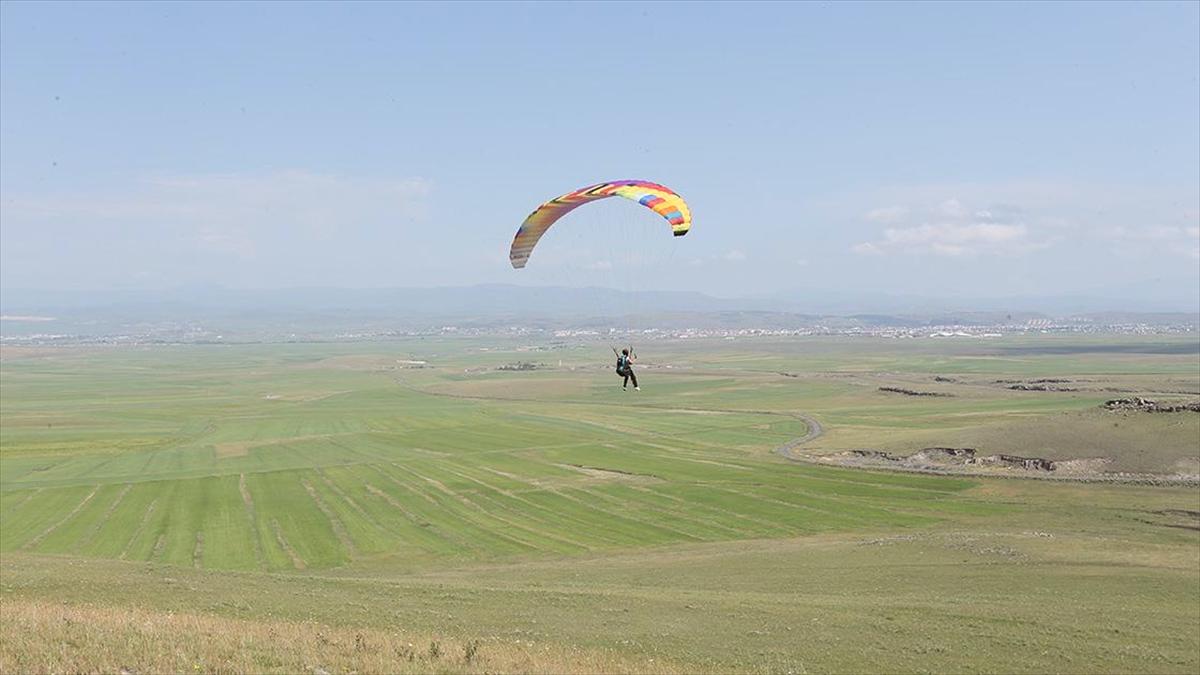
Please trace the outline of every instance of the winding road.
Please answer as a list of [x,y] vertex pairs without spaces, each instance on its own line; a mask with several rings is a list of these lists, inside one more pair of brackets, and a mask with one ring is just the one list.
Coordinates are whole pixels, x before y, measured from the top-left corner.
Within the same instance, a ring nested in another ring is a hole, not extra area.
[[808,428],[807,432],[804,436],[791,440],[784,444],[775,448],[773,452],[788,460],[802,462],[809,462],[810,460],[800,457],[793,453],[796,448],[821,436],[824,430],[820,423],[813,417],[800,413],[791,413],[792,416],[804,422]]

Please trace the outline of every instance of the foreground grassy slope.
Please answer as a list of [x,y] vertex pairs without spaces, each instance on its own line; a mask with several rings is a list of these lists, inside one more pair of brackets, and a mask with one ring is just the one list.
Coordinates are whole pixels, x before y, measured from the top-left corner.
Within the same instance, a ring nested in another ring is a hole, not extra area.
[[607,651],[537,645],[527,641],[459,641],[443,636],[358,627],[348,628],[303,621],[262,618],[247,620],[203,614],[185,614],[128,607],[94,607],[48,602],[9,600],[0,614],[0,632],[7,640],[0,652],[0,672],[218,672],[241,673],[280,672],[366,672],[411,673],[448,672],[479,673],[513,672],[532,673],[604,672],[673,673],[683,670],[662,659],[624,657]]
[[[1197,498],[1190,490],[987,482],[962,497],[1007,507],[1003,513],[952,515],[935,527],[903,532],[844,533],[766,540],[682,544],[612,553],[543,557],[536,561],[454,564],[403,574],[381,561],[321,575],[271,575],[14,553],[3,556],[4,602],[28,603],[46,598],[121,615],[121,607],[250,621],[305,620],[317,627],[409,634],[455,646],[478,640],[481,654],[501,660],[515,649],[550,650],[544,669],[558,670],[562,644],[582,651],[569,670],[591,673],[596,662],[622,663],[614,668],[794,672],[1193,672],[1200,663],[1200,551],[1196,520],[1170,513]],[[305,669],[348,663],[341,647],[305,648]],[[208,668],[220,665],[211,653],[197,648]],[[471,670],[463,664],[442,663],[445,668]]]
[[[770,449],[808,431],[797,411],[814,415],[827,427],[820,448],[949,444],[972,439],[1084,456],[1097,449],[1128,465],[1161,470],[1200,453],[1188,416],[1112,417],[1095,409],[1115,389],[1163,397],[1200,389],[1194,341],[1115,338],[1107,342],[1010,341],[986,345],[761,340],[750,343],[659,343],[643,349],[643,393],[622,393],[595,346],[559,345],[542,352],[476,340],[416,340],[391,344],[250,346],[3,352],[0,398],[0,594],[5,631],[36,632],[46,640],[2,641],[0,663],[112,671],[114,660],[80,665],[47,657],[61,610],[92,632],[64,639],[96,641],[140,671],[177,670],[181,654],[208,669],[248,669],[231,643],[209,640],[212,631],[338,635],[325,650],[248,646],[242,655],[264,670],[375,668],[413,639],[446,644],[455,656],[383,669],[582,670],[953,670],[1194,672],[1200,665],[1200,490],[1035,484],[865,472],[788,463]],[[144,634],[121,614],[183,612],[179,653],[162,634]],[[1014,392],[995,380],[1046,377],[1072,379],[1072,392]],[[879,393],[881,384],[944,391],[955,396],[932,400]],[[514,374],[493,369],[515,359],[545,362],[552,368]],[[351,630],[378,647],[344,653]],[[461,651],[475,640],[483,657],[468,664]],[[146,648],[135,654],[115,648],[131,641]]]

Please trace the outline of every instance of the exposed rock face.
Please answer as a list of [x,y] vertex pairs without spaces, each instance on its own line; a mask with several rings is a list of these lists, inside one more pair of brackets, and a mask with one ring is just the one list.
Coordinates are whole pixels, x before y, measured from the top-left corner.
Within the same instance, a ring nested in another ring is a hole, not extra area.
[[1139,397],[1111,399],[1102,405],[1105,409],[1115,411],[1135,411],[1165,413],[1186,412],[1200,412],[1200,401],[1170,404],[1157,402],[1153,400]]
[[1051,384],[1037,383],[1026,384],[1021,383],[1008,386],[1007,388],[1012,390],[1027,391],[1049,391],[1068,392],[1077,391],[1077,389],[1068,387],[1063,387]]
[[1053,471],[1057,469],[1056,462],[1042,458],[1031,458],[1002,454],[973,458],[967,461],[966,464],[992,465],[1010,467],[1016,467],[1032,471]]
[[1057,378],[1038,378],[1040,379],[1025,380],[999,379],[994,381],[995,384],[1006,384],[1008,389],[1022,391],[1048,391],[1067,392],[1078,391],[1078,389],[1059,385],[1072,383],[1072,380]]
[[879,387],[878,390],[882,392],[892,393],[896,393],[909,396],[940,397],[952,397],[952,394],[935,392],[924,392],[895,387]]
[[1022,469],[1027,471],[1052,472],[1057,469],[1055,461],[1042,458],[1034,458],[1002,454],[979,456],[976,449],[972,448],[928,447],[906,456],[896,455],[880,450],[853,450],[841,455],[848,454],[852,457],[880,462],[901,464],[913,468],[940,468],[956,466],[972,466]]

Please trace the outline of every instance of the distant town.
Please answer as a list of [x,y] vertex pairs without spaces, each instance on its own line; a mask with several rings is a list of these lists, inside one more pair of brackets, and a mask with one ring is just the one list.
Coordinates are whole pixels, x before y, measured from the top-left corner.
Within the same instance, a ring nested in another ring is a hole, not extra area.
[[734,326],[711,325],[720,317],[702,317],[697,326],[680,326],[676,318],[658,326],[633,322],[621,328],[605,327],[596,319],[585,323],[597,325],[556,327],[551,320],[506,323],[434,322],[424,326],[398,328],[386,326],[379,320],[363,321],[366,327],[352,328],[345,319],[330,326],[284,326],[276,322],[220,321],[157,321],[108,326],[64,321],[66,330],[52,330],[58,322],[52,317],[2,316],[1,345],[74,345],[227,344],[293,342],[364,342],[414,338],[494,337],[523,339],[543,343],[622,339],[652,340],[721,339],[728,340],[811,336],[949,340],[985,340],[1017,335],[1087,334],[1168,335],[1200,333],[1200,323],[1194,315],[1148,315],[1142,320],[1105,320],[1096,317],[1032,318],[1018,320],[958,322],[881,316],[861,317],[770,317],[761,327],[749,324],[743,315]]

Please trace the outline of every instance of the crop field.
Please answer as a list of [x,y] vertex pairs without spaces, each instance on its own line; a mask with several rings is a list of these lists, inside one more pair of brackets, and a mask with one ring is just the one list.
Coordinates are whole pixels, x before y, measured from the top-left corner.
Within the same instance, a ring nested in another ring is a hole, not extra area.
[[[960,342],[762,338],[732,341],[655,340],[639,346],[642,392],[622,391],[601,343],[472,338],[411,339],[374,343],[7,349],[0,353],[0,619],[0,670],[179,669],[223,670],[682,671],[1099,671],[1196,672],[1200,657],[1200,492],[1192,485],[1153,487],[881,472],[789,461],[773,451],[798,439],[801,456],[865,447],[897,452],[949,445],[1054,459],[1098,458],[1114,471],[1164,475],[1196,473],[1200,463],[1200,414],[1107,412],[1100,404],[1119,395],[1190,401],[1200,395],[1200,348],[1195,337],[1117,336]],[[196,645],[184,661],[168,636],[143,627],[170,621]],[[255,644],[207,640],[223,623]],[[88,645],[89,662],[52,647],[63,641]],[[273,634],[294,635],[304,650],[272,648]],[[899,394],[879,387],[943,394],[937,397]],[[1051,379],[1055,388],[1013,389]],[[530,370],[499,370],[523,361]]]

